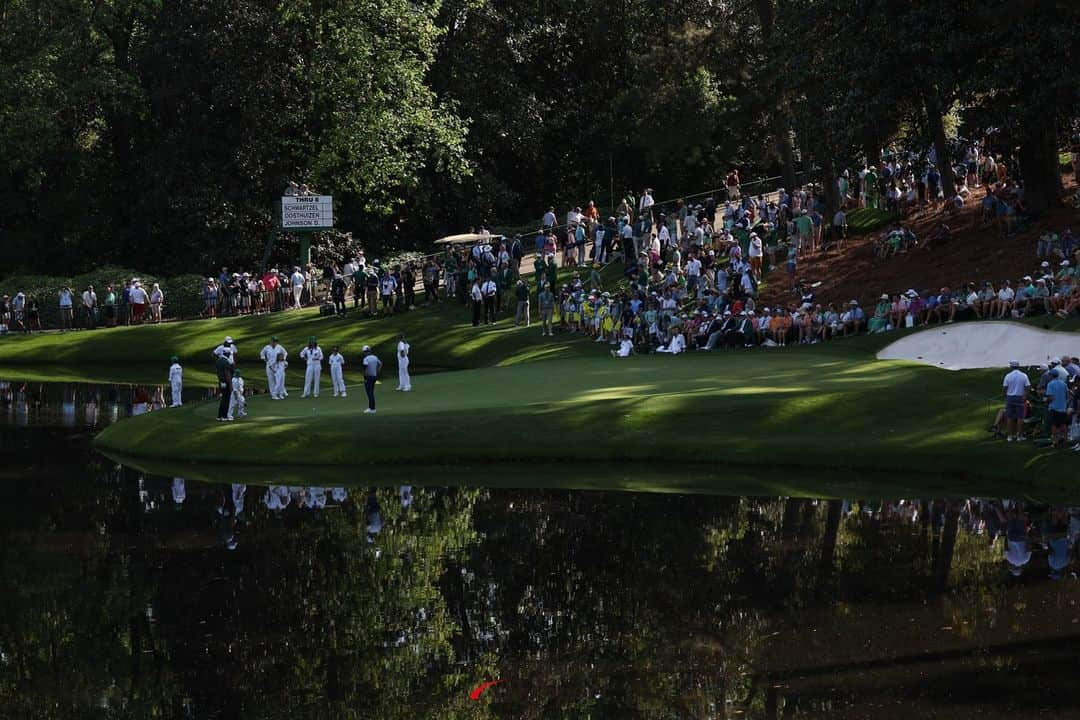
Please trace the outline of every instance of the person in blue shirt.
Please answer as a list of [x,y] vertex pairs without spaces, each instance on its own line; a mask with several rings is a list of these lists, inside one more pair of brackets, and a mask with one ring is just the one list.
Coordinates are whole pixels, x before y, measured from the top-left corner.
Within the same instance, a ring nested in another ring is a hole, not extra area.
[[1050,416],[1052,442],[1055,447],[1060,447],[1064,445],[1067,437],[1068,417],[1067,411],[1068,403],[1068,385],[1056,376],[1046,385],[1046,394]]

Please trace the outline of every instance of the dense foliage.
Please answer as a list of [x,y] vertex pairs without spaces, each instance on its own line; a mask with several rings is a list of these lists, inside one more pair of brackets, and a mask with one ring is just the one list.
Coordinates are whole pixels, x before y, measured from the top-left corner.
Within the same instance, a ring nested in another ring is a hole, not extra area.
[[0,193],[0,271],[74,272],[107,262],[144,267],[166,274],[258,263],[272,226],[271,203],[289,177],[336,196],[338,225],[377,249],[421,246],[437,234],[481,223],[510,226],[533,221],[549,203],[595,201],[602,206],[647,183],[659,200],[717,187],[731,166],[741,167],[743,180],[779,173],[790,186],[800,168],[818,168],[821,182],[895,141],[944,156],[950,135],[979,136],[994,127],[995,148],[1017,155],[1034,211],[1058,201],[1057,151],[1067,143],[1080,92],[1072,71],[1080,54],[1080,4],[1067,2],[824,0],[622,1],[446,0],[284,0],[279,3],[194,0],[13,0],[0,9]]

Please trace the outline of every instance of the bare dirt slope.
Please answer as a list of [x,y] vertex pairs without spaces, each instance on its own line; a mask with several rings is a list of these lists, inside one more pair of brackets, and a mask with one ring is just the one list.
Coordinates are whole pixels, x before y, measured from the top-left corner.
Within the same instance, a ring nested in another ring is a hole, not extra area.
[[[969,199],[959,222],[950,223],[954,231],[951,242],[927,248],[919,247],[883,261],[874,255],[874,241],[882,232],[876,232],[848,239],[841,250],[800,259],[798,276],[811,282],[822,282],[816,293],[821,302],[845,302],[855,298],[865,305],[875,302],[882,293],[894,294],[913,288],[920,292],[935,291],[944,286],[954,289],[968,282],[992,281],[995,285],[1006,279],[1014,281],[1025,274],[1032,274],[1039,266],[1035,251],[1037,239],[1047,227],[1060,233],[1067,227],[1080,234],[1080,211],[1067,207],[1054,209],[1022,233],[1004,238],[995,226],[979,227],[980,202],[985,195],[985,188],[977,188]],[[761,295],[765,304],[789,303],[793,298],[786,274],[781,269],[771,272]],[[922,210],[907,217],[904,222],[920,239],[925,238],[941,219],[940,211]],[[1062,178],[1070,195],[1076,189],[1072,176]]]

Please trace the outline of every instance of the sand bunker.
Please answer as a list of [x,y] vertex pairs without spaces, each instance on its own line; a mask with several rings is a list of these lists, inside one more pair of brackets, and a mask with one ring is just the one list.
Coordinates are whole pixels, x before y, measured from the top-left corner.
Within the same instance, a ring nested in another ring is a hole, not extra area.
[[879,360],[910,360],[950,370],[1006,367],[1010,360],[1018,360],[1024,366],[1046,363],[1051,356],[1080,355],[1080,332],[1053,332],[1014,322],[995,321],[991,322],[973,322],[936,326],[907,336],[891,344],[877,354]]

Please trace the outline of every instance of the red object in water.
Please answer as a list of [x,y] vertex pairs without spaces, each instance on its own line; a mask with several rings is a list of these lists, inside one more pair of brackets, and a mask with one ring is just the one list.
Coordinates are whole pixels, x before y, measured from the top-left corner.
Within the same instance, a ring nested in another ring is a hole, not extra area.
[[500,679],[500,680],[489,681],[481,684],[471,691],[470,698],[475,701],[478,701],[483,693],[489,688],[506,681]]

